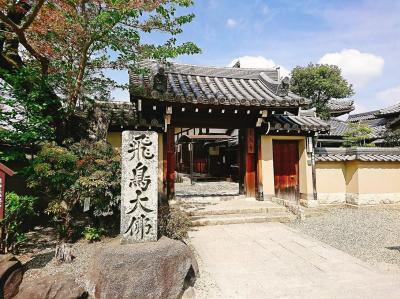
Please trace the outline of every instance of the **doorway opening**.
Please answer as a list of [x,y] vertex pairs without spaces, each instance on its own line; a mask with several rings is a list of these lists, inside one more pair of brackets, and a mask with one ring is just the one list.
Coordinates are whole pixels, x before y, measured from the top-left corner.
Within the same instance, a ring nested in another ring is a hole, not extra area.
[[238,196],[240,192],[239,184],[240,178],[240,169],[241,161],[238,129],[200,128],[175,128],[175,167],[176,171],[175,182],[175,196],[178,200],[190,197],[227,197]]

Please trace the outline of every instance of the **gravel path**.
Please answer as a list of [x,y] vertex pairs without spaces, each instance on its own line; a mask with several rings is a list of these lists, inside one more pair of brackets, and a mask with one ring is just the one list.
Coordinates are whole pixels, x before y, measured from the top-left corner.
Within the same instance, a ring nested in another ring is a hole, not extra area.
[[60,273],[74,276],[76,282],[85,288],[85,276],[88,270],[90,261],[92,260],[92,255],[99,249],[111,246],[115,246],[115,244],[119,244],[119,239],[114,238],[106,238],[99,242],[89,243],[85,240],[81,240],[76,243],[72,244],[72,252],[75,257],[73,263],[63,263],[59,264],[54,258],[54,247],[45,249],[32,255],[29,260],[21,256],[20,259],[24,264],[26,271],[24,275],[24,281],[34,281],[41,277],[49,275],[54,275]]
[[400,209],[382,208],[362,208],[358,209],[348,208],[331,208],[324,215],[306,219],[306,221],[287,224],[296,229],[336,248],[344,251],[369,263],[378,267],[382,270],[391,271],[400,271]]
[[192,185],[191,186],[190,181],[186,180],[182,183],[175,183],[175,195],[182,198],[192,196],[231,196],[238,195],[239,191],[239,184],[234,182],[221,181],[215,182],[197,182]]
[[206,270],[203,262],[197,251],[196,251],[194,247],[191,243],[189,238],[187,243],[193,251],[197,261],[199,268],[199,277],[197,277],[194,287],[195,295],[195,299],[203,299],[218,298],[222,298],[222,294],[215,281],[212,275]]

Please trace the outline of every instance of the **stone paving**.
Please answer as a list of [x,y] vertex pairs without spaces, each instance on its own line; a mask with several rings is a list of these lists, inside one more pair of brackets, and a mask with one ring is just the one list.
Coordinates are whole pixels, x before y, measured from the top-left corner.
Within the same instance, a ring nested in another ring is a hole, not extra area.
[[254,224],[225,225],[201,227],[190,232],[190,241],[200,257],[202,269],[209,285],[208,290],[200,276],[199,286],[195,287],[197,298],[308,298],[316,298],[320,299],[329,298],[363,298],[385,298],[389,299],[400,298],[400,274],[384,273],[362,261],[328,245],[303,234],[285,225],[277,223],[258,223]]

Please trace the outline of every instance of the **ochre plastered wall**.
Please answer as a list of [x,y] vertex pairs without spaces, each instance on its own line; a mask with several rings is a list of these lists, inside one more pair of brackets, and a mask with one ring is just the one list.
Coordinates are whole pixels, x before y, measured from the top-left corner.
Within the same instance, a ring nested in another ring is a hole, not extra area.
[[275,195],[274,182],[273,148],[273,140],[297,140],[299,143],[299,187],[301,196],[305,198],[312,198],[312,168],[308,165],[307,161],[309,158],[306,151],[306,138],[303,136],[283,136],[261,135],[261,155],[262,175],[263,193],[265,199],[270,199]]
[[325,162],[323,163],[316,163],[316,174],[317,192],[322,193],[346,193],[346,179],[345,175],[346,171],[345,162]]
[[369,204],[394,203],[400,202],[400,162],[374,162],[349,161],[345,162],[317,162],[316,166],[317,180],[317,188],[318,198],[321,203],[327,203],[346,202],[350,204],[362,205]]
[[371,193],[400,193],[400,162],[358,162],[358,193],[362,194]]
[[122,132],[108,132],[107,137],[107,141],[115,148],[121,148],[122,142]]

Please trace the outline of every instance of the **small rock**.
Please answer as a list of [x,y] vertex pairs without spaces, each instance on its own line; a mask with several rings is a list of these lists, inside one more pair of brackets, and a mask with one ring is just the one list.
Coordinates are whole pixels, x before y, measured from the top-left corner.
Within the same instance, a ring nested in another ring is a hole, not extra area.
[[18,293],[14,299],[27,299],[25,298],[34,299],[84,299],[88,297],[88,295],[86,291],[76,283],[72,276],[59,274],[57,275],[51,275],[43,277],[37,280],[26,283],[23,282]]
[[99,251],[95,254],[90,266],[87,278],[92,294],[96,299],[117,298],[121,299],[140,298],[161,298],[165,299],[172,298],[179,298],[182,294],[184,287],[188,285],[193,285],[195,277],[198,275],[198,267],[194,256],[190,248],[182,242],[163,237],[156,242],[120,245],[118,244]]
[[196,298],[195,291],[193,287],[188,287],[184,292],[181,298],[182,299],[194,299]]
[[16,295],[19,289],[19,287],[22,281],[23,275],[23,270],[21,262],[12,255],[9,254],[5,255],[0,255],[0,298],[9,299]]

